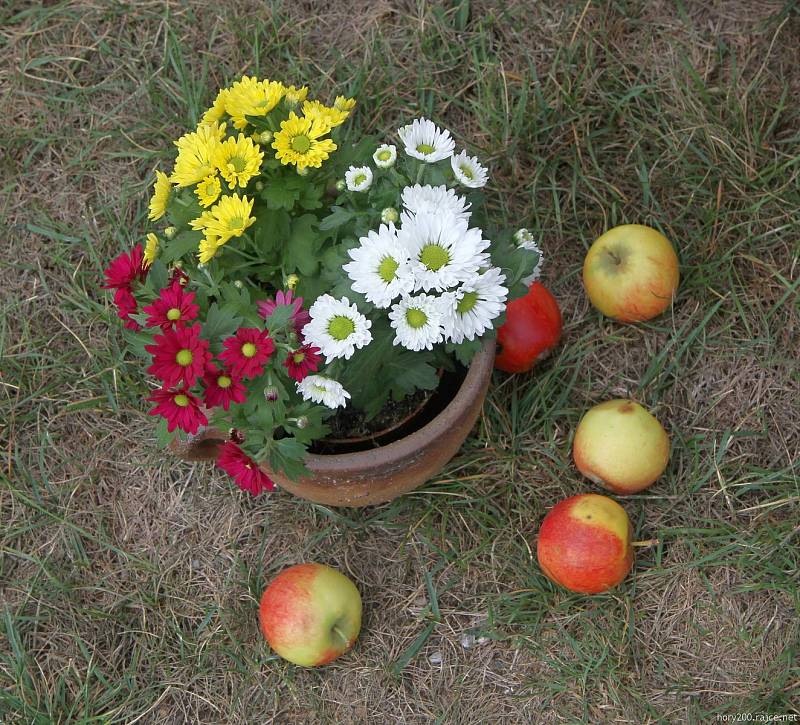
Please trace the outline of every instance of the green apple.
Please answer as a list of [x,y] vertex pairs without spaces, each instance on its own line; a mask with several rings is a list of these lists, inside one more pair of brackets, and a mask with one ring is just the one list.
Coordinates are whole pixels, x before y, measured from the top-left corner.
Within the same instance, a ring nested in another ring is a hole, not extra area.
[[351,648],[356,640],[360,631],[362,608],[360,593],[351,580],[336,570],[322,564],[304,563],[287,568],[272,581],[262,595],[259,612],[261,630],[273,650],[284,659],[301,666],[310,667],[326,664]]
[[578,425],[573,444],[573,456],[576,466],[584,476],[618,494],[631,494],[645,489],[657,480],[666,468],[669,459],[670,445],[669,437],[657,419],[642,406],[632,400],[616,399],[599,404],[588,411]]
[[679,282],[678,258],[671,244],[661,233],[647,226],[633,224],[617,226],[606,232],[593,243],[586,256],[583,268],[583,279],[585,288],[592,304],[606,316],[625,322],[648,320],[660,314],[670,305]]

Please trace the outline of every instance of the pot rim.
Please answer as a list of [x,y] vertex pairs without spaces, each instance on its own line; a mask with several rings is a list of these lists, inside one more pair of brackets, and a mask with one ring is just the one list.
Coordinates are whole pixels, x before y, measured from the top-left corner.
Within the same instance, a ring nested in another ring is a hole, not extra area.
[[305,459],[308,468],[317,473],[335,473],[341,471],[351,471],[355,468],[367,468],[374,465],[376,455],[380,455],[381,460],[384,464],[401,463],[408,460],[434,440],[440,430],[453,427],[475,396],[479,394],[492,370],[494,364],[496,341],[494,336],[486,339],[471,361],[464,380],[452,399],[443,410],[423,427],[394,442],[364,451],[334,454],[321,454],[307,453]]

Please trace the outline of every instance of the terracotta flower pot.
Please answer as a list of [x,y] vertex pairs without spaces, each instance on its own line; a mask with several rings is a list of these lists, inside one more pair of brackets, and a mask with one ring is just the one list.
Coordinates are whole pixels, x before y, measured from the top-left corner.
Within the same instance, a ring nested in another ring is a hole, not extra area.
[[[282,488],[300,497],[325,505],[358,507],[387,502],[422,485],[436,475],[457,452],[469,434],[480,413],[492,373],[495,354],[494,339],[486,341],[473,360],[462,383],[448,404],[434,417],[420,428],[394,442],[371,449],[352,453],[321,455],[309,453],[305,463],[311,474],[294,482],[264,466],[265,472]],[[218,445],[226,438],[220,431],[208,429],[188,443],[173,444],[172,449],[177,455],[190,460],[210,460],[216,457]]]

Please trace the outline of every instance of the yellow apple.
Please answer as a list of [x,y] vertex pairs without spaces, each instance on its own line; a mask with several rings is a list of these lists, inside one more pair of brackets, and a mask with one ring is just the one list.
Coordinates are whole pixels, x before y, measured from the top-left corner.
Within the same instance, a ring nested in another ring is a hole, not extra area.
[[573,456],[576,466],[584,476],[618,494],[631,494],[645,489],[661,476],[668,463],[670,448],[669,437],[657,419],[642,406],[632,400],[616,399],[599,404],[588,411],[578,425],[573,444]]
[[361,624],[362,606],[360,595],[356,587],[348,577],[325,565],[314,563],[305,563],[286,568],[274,579],[263,593],[260,604],[259,617],[262,632],[274,651],[283,658],[297,665],[311,667],[326,664],[351,648],[359,634]]
[[670,305],[679,282],[678,258],[672,246],[665,236],[650,227],[632,224],[614,227],[598,238],[591,246],[584,261],[583,278],[585,288],[592,304],[605,315],[623,322],[633,322],[647,320],[659,315]]

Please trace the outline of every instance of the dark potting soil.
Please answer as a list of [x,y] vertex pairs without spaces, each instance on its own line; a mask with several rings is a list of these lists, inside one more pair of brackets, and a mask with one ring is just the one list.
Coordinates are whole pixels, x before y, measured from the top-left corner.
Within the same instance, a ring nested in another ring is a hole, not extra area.
[[[366,421],[364,414],[354,409],[345,408],[339,411],[327,421],[332,432],[325,438],[314,442],[309,451],[316,454],[341,454],[373,449],[400,439],[423,427],[441,412],[453,398],[463,382],[466,375],[466,368],[458,366],[456,370],[443,372],[438,387],[433,391],[419,391],[398,402],[391,401],[371,421]],[[415,411],[421,404],[421,409],[408,420],[392,430],[382,434],[381,432],[401,421]]]

